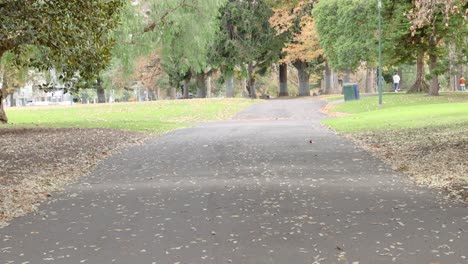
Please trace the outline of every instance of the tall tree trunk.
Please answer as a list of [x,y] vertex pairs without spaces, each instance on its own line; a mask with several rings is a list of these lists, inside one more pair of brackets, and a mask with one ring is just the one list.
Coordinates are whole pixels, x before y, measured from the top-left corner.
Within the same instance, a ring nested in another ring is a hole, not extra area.
[[3,89],[0,89],[0,123],[6,124],[8,121],[8,117],[7,119],[6,113],[4,109],[4,98],[5,100],[4,92],[5,88],[1,88]]
[[104,103],[106,102],[105,91],[103,87],[102,86],[102,82],[101,78],[97,78],[96,83],[97,81],[97,87],[96,85],[98,99],[98,103]]
[[437,63],[437,55],[433,54],[430,54],[429,57],[429,65],[431,77],[431,80],[429,90],[429,96],[438,96],[439,94],[439,84],[438,75],[436,71]]
[[255,66],[251,63],[249,63],[248,68],[248,87],[250,98],[255,99],[257,98],[255,84],[256,82],[254,74],[255,68]]
[[307,70],[307,63],[304,61],[298,60],[293,63],[293,64],[295,68],[296,68],[298,72],[299,86],[299,91],[298,96],[310,96],[310,89],[309,80],[310,74]]
[[452,91],[457,91],[458,89],[458,82],[459,78],[457,72],[457,67],[456,57],[457,51],[456,47],[454,43],[451,43],[447,46],[449,46],[448,58],[449,66],[449,90]]
[[247,80],[243,78],[241,81],[242,92],[242,96],[245,98],[249,98],[250,97],[250,93],[248,89],[248,87]]
[[338,75],[334,70],[329,67],[328,63],[327,63],[325,68],[324,75],[325,88],[324,93],[327,94],[340,94],[341,90],[338,81]]
[[342,89],[339,80],[339,76],[338,72],[332,69],[331,74],[331,89],[332,87],[331,93],[336,94],[340,94],[342,93]]
[[170,99],[176,99],[177,95],[177,88],[172,86],[169,89],[169,95]]
[[153,88],[149,88],[147,89],[148,93],[149,101],[153,101],[156,100],[155,89]]
[[207,96],[206,78],[206,74],[204,73],[198,73],[196,79],[197,77],[197,98],[206,98]]
[[351,72],[349,70],[345,70],[347,71],[344,71],[343,79],[343,83],[350,83],[352,82],[351,77]]
[[287,63],[283,63],[279,65],[279,89],[279,95],[280,97],[285,96],[289,96],[288,89],[288,70]]
[[366,85],[365,92],[368,93],[375,93],[377,90],[377,78],[376,69],[374,68],[368,69],[370,68],[366,69]]
[[461,89],[459,85],[459,81],[462,76],[463,78],[464,72],[464,68],[462,64],[459,64],[457,67],[457,74],[458,72],[457,81],[457,86],[460,90]]
[[211,73],[208,73],[206,78],[205,81],[206,92],[206,96],[207,98],[211,98],[212,96],[212,82],[211,82],[212,80]]
[[177,89],[179,85],[179,83],[175,81],[176,80],[172,77],[169,77],[169,86],[170,84],[169,91],[169,95],[170,99],[176,99],[177,95]]
[[187,76],[189,77],[185,77],[184,81],[183,90],[183,97],[184,99],[188,99],[189,97],[189,89],[191,76]]
[[233,98],[234,96],[234,80],[233,73],[226,73],[226,77],[225,75],[226,81],[226,98]]
[[416,66],[416,81],[408,91],[408,93],[428,92],[429,90],[429,86],[425,80],[425,70],[424,63],[425,51],[421,49],[418,53],[417,61]]
[[4,124],[8,122],[8,119],[6,113],[4,109],[4,101],[7,95],[7,89],[8,85],[6,77],[4,73],[2,80],[2,86],[0,89],[0,123],[4,123]]

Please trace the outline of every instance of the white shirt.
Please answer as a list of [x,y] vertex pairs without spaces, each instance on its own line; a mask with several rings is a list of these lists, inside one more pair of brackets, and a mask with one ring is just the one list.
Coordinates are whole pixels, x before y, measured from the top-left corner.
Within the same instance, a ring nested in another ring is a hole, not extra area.
[[393,82],[395,83],[399,83],[400,81],[400,76],[397,74],[396,73],[393,77]]

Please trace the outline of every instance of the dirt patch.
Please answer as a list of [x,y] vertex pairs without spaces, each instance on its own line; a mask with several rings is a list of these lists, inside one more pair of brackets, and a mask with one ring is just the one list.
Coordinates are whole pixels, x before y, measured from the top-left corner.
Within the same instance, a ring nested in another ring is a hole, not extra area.
[[460,198],[468,203],[468,127],[464,126],[452,127],[426,128],[400,130],[396,131],[387,131],[384,133],[364,133],[347,136],[365,149],[370,151],[375,154],[391,166],[395,170],[409,175],[417,184],[446,190],[449,195],[454,198]]
[[106,129],[38,129],[32,128],[12,129],[0,128],[0,227],[5,226],[8,220],[35,210],[39,203],[67,184],[75,181],[79,177],[90,171],[92,167],[112,153],[126,146],[143,142],[150,135],[139,133]]

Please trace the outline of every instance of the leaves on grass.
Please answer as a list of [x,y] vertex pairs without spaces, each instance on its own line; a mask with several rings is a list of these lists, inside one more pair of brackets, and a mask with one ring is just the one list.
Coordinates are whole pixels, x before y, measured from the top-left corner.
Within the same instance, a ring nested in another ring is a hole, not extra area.
[[468,202],[468,159],[467,155],[468,151],[468,127],[460,125],[454,126],[447,127],[425,128],[385,131],[385,133],[361,133],[348,136],[366,149],[371,151],[388,163],[396,170],[408,174],[417,184],[438,188],[447,189],[451,195],[463,198]]

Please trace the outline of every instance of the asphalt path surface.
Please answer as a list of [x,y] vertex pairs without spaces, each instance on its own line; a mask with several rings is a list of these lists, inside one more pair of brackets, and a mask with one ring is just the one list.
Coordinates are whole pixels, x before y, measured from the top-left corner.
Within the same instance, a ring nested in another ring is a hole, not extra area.
[[314,100],[271,100],[245,110],[229,121],[198,124],[195,128],[179,130],[148,141],[142,146],[133,147],[102,162],[91,174],[41,206],[39,214],[33,214],[14,220],[10,226],[0,230],[0,263],[91,263],[95,264],[114,263],[130,264],[239,263],[255,264],[272,263],[286,264],[319,263],[402,263],[406,264],[415,263],[468,263],[468,205],[442,201],[435,192],[414,186],[371,155],[336,135],[319,123],[325,117],[318,111],[325,103]]

